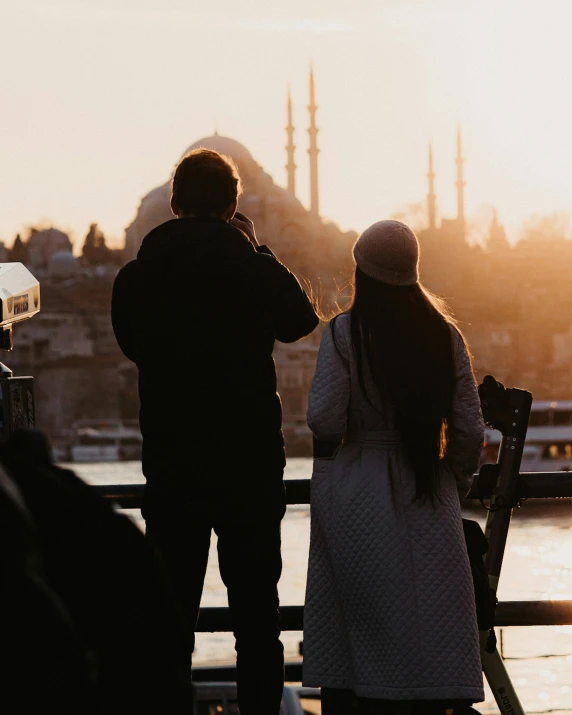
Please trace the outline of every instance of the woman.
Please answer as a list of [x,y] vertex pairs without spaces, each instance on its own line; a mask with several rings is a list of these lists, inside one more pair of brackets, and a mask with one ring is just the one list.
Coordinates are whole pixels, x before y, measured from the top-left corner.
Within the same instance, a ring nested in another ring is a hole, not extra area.
[[467,493],[483,444],[484,427],[471,363],[463,337],[441,303],[420,285],[418,273],[419,246],[414,232],[399,221],[381,221],[366,229],[352,249],[356,263],[353,303],[349,311],[338,316],[324,330],[309,402],[308,423],[318,441],[341,444],[332,458],[315,459],[312,483],[311,545],[305,613],[304,685],[322,687],[325,713],[356,694],[360,713],[430,713],[461,712],[484,697],[473,587],[462,527],[459,496]]

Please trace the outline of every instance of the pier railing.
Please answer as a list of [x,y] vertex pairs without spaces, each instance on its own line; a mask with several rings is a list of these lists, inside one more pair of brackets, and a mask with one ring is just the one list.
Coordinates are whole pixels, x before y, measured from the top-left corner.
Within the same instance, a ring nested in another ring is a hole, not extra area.
[[[500,601],[496,610],[495,625],[500,626],[534,626],[572,625],[572,600],[553,601]],[[520,473],[518,497],[524,499],[530,498],[539,499],[572,498],[572,472]],[[135,509],[141,506],[144,488],[144,484],[95,485],[93,489],[102,496],[113,501],[125,509]],[[197,631],[202,632],[224,632],[232,630],[229,609],[220,607],[201,608]],[[285,480],[287,505],[304,505],[310,503],[310,479]],[[303,631],[303,606],[281,606],[281,628],[285,631]],[[473,500],[490,498],[493,488],[477,487],[477,476],[475,476],[474,485],[466,499]]]
[[[478,388],[484,419],[487,425],[501,433],[497,464],[482,466],[469,497],[479,499],[485,507],[485,500],[489,501],[485,530],[488,547],[484,557],[491,597],[496,597],[513,509],[529,498],[559,498],[572,497],[572,475],[566,472],[552,473],[520,473],[522,459],[533,398],[530,392],[516,388],[506,388],[489,374]],[[481,659],[483,670],[501,713],[524,715],[524,711],[498,648],[494,631],[490,629],[492,619],[484,624],[480,631]],[[495,613],[494,624],[498,626],[563,625],[572,623],[572,601],[514,601],[498,603]],[[232,626],[228,608],[203,608],[200,614],[197,630],[210,632],[230,630]],[[115,500],[125,507],[138,507],[141,502],[143,486],[116,485],[115,487],[99,487],[100,493]],[[311,481],[307,480],[286,481],[287,504],[309,504]],[[283,630],[303,631],[303,606],[281,608],[281,625]],[[332,444],[315,441],[314,450],[322,456],[330,455]],[[292,664],[299,672],[301,664]]]

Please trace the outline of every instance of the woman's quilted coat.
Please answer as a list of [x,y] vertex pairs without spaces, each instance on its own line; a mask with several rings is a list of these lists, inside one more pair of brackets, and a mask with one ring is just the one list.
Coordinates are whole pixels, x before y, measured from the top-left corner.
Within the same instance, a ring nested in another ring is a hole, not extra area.
[[365,374],[366,388],[375,410],[360,391],[351,344],[349,314],[343,314],[335,320],[336,348],[330,323],[324,331],[309,402],[308,421],[312,432],[321,440],[344,442],[334,459],[315,459],[312,482],[311,543],[304,623],[304,685],[352,689],[359,696],[392,700],[451,699],[482,700],[484,696],[472,580],[462,530],[459,494],[467,491],[482,448],[484,427],[474,377],[464,344],[457,331],[452,328],[456,368],[456,384],[447,455],[441,466],[440,500],[420,504],[414,501],[414,475],[400,446],[392,408],[381,401],[369,375]]

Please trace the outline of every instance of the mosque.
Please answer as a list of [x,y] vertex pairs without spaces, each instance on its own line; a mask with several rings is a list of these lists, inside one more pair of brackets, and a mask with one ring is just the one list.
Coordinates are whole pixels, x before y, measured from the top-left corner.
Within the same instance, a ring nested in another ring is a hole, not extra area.
[[[321,217],[319,207],[318,156],[314,76],[310,70],[309,136],[310,208],[306,208],[296,196],[296,171],[292,101],[288,94],[286,155],[287,187],[278,186],[256,161],[248,149],[236,140],[218,134],[198,140],[186,152],[202,146],[232,157],[238,167],[245,190],[239,201],[239,209],[253,220],[259,241],[270,246],[278,256],[298,277],[326,311],[334,308],[342,286],[347,284],[351,271],[351,248],[357,236],[356,232],[345,232]],[[292,454],[311,453],[311,437],[306,425],[307,396],[313,375],[320,335],[317,331],[308,338],[292,345],[277,344],[274,353],[278,377],[278,388],[282,399],[284,416],[283,426],[288,450]],[[135,218],[125,231],[125,261],[134,258],[145,235],[156,226],[173,218],[170,208],[170,183],[166,182],[152,190],[142,199]]]
[[[192,144],[183,155],[196,148],[204,147],[228,155],[237,163],[246,190],[240,200],[240,210],[253,218],[260,240],[274,248],[278,247],[283,258],[285,249],[289,254],[296,246],[297,259],[308,259],[307,248],[313,255],[320,242],[318,236],[323,235],[327,238],[326,253],[331,253],[340,245],[347,249],[356,236],[354,232],[343,232],[320,217],[319,202],[318,157],[315,88],[313,72],[310,68],[309,85],[309,146],[308,150],[310,196],[309,209],[305,208],[296,195],[296,172],[294,134],[295,129],[292,122],[292,102],[289,92],[287,101],[286,156],[287,188],[278,186],[256,161],[247,148],[236,140],[215,133]],[[437,226],[437,206],[435,190],[432,146],[429,147],[428,187],[425,238],[441,236],[455,237],[460,243],[466,241],[463,163],[460,128],[457,134],[457,154],[455,160],[457,171],[456,187],[457,193],[457,217],[443,220]],[[159,224],[173,218],[170,208],[170,181],[151,190],[142,198],[134,220],[125,231],[125,261],[134,258],[145,235]],[[306,276],[313,274],[312,265],[292,265]],[[319,251],[320,260],[324,254]]]
[[[260,241],[270,246],[284,262],[300,276],[313,284],[320,282],[320,292],[333,290],[332,280],[339,284],[342,277],[347,278],[350,263],[349,250],[356,237],[355,232],[343,232],[336,225],[321,218],[319,206],[318,156],[315,91],[313,73],[310,69],[309,88],[309,140],[310,208],[306,208],[296,195],[296,172],[294,136],[294,127],[292,123],[292,102],[289,94],[287,105],[287,135],[286,154],[287,188],[277,185],[272,178],[256,161],[248,149],[236,140],[218,134],[198,140],[189,147],[186,152],[201,147],[215,150],[231,157],[238,166],[245,191],[240,198],[239,209],[253,220]],[[150,191],[141,201],[134,220],[125,231],[125,260],[134,259],[143,238],[152,228],[173,217],[170,208],[170,183],[166,182]]]
[[[280,258],[300,277],[309,281],[326,310],[336,305],[351,274],[352,266],[350,249],[357,236],[354,231],[343,232],[336,225],[320,217],[319,200],[318,155],[314,71],[310,67],[309,84],[309,106],[308,146],[310,195],[308,210],[296,195],[295,129],[292,122],[292,102],[289,92],[287,101],[286,158],[287,187],[280,187],[260,166],[246,147],[234,139],[214,133],[193,143],[184,153],[200,147],[211,149],[230,156],[237,164],[243,181],[244,192],[239,201],[239,209],[253,219],[259,240],[272,248]],[[422,269],[425,279],[435,283],[433,288],[438,291],[449,286],[441,285],[439,265],[444,247],[458,256],[467,253],[467,223],[465,215],[464,178],[461,132],[459,128],[456,143],[456,181],[457,217],[437,219],[438,214],[432,146],[429,146],[428,187],[425,228],[418,233],[423,249]],[[156,226],[173,218],[170,207],[170,181],[149,191],[142,199],[134,220],[126,229],[124,255],[125,261],[134,259],[144,236]],[[497,233],[502,233],[502,227],[498,227]],[[498,241],[491,248],[501,245]]]
[[[255,160],[247,148],[236,140],[215,133],[213,136],[202,138],[191,145],[183,155],[197,148],[207,148],[229,156],[234,160],[239,169],[245,191],[240,198],[240,210],[253,219],[261,241],[266,242],[266,237],[277,237],[282,242],[295,233],[303,240],[305,232],[316,228],[317,223],[315,214],[309,214],[292,192],[277,185]],[[130,260],[135,257],[144,236],[154,227],[174,217],[170,208],[170,182],[166,182],[152,190],[142,199],[135,218],[126,230],[125,243],[125,259]]]
[[[318,154],[314,72],[310,68],[309,83],[309,123],[308,130],[309,184],[310,188],[309,209],[304,206],[296,195],[296,169],[292,102],[289,92],[287,97],[286,154],[286,188],[277,185],[269,174],[259,165],[246,147],[234,139],[214,133],[193,143],[185,152],[201,147],[211,149],[231,157],[237,163],[245,191],[239,201],[239,209],[254,221],[259,241],[270,246],[284,263],[292,270],[319,301],[322,312],[327,315],[343,304],[352,270],[351,248],[357,237],[354,231],[345,232],[320,216],[319,201]],[[310,453],[310,435],[306,425],[307,397],[313,375],[320,331],[293,345],[277,344],[274,354],[277,368],[279,390],[283,404],[285,437],[290,453]],[[457,137],[457,216],[453,219],[442,219],[438,227],[432,151],[430,146],[429,157],[427,208],[427,228],[420,233],[420,239],[426,251],[428,274],[439,273],[443,244],[449,244],[450,252],[467,250],[464,205],[464,182],[460,131]],[[159,224],[173,218],[170,207],[170,181],[150,190],[141,201],[134,220],[126,229],[124,256],[126,261],[134,258],[145,235]]]

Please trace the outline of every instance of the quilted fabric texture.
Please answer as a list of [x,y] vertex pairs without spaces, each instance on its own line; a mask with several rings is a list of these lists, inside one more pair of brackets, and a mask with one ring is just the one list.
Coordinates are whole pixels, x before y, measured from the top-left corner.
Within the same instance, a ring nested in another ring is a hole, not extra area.
[[368,375],[364,376],[377,412],[360,393],[350,342],[349,315],[341,315],[335,322],[336,351],[330,325],[324,331],[309,403],[308,422],[316,437],[331,441],[346,438],[335,459],[315,459],[312,481],[311,540],[304,627],[304,685],[353,689],[359,696],[388,699],[469,699],[476,702],[484,698],[473,588],[462,528],[458,490],[466,490],[479,459],[484,430],[476,386],[463,341],[454,330],[457,377],[452,425],[449,430],[448,457],[443,460],[440,499],[435,505],[414,503],[414,476],[399,445],[391,406],[375,401],[375,390]]

